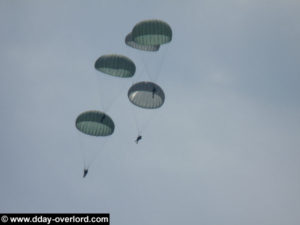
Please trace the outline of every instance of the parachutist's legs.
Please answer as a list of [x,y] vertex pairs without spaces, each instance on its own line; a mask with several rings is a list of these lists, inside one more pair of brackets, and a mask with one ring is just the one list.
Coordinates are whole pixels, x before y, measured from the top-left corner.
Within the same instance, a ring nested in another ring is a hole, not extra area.
[[88,169],[84,169],[83,179],[84,178],[85,178],[88,172]]
[[142,138],[142,136],[140,134],[136,139],[135,141],[137,145],[138,143]]

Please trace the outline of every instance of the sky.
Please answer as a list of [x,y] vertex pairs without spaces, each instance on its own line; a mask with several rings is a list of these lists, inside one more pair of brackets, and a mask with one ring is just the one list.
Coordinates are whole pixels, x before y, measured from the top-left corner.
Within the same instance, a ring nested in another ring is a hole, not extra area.
[[[138,0],[65,0],[37,1],[0,0],[0,116],[1,120],[0,139],[0,211],[6,213],[110,213],[111,224],[152,225],[202,224],[211,225],[296,225],[300,224],[300,147],[300,64],[300,2],[296,0],[227,0],[154,0],[150,1]],[[145,19],[160,19],[172,26],[173,36],[172,41],[153,54],[140,52],[125,45],[124,40],[135,24]],[[165,103],[160,109],[152,111],[139,110],[130,103],[127,97],[127,90],[136,82],[148,80],[152,77],[163,89],[166,96]],[[105,111],[114,121],[116,126],[114,134],[108,139],[87,137],[75,129],[75,118],[86,110],[102,110],[106,107]],[[137,68],[135,76],[131,79],[123,80],[110,78],[94,69],[94,62],[104,54],[121,54],[133,59]],[[137,133],[137,123],[146,124],[142,131],[143,139],[138,145],[134,143]],[[82,178],[84,159],[93,159],[87,178]]]

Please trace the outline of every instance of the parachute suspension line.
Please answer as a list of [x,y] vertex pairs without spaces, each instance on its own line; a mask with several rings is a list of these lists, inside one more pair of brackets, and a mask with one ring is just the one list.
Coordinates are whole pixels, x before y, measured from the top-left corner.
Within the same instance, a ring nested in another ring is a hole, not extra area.
[[98,94],[99,100],[101,106],[103,111],[106,112],[105,105],[104,106],[104,101],[102,100],[104,97],[104,96],[101,92],[101,88],[99,87],[99,83],[101,82],[98,74],[96,74],[96,81],[98,82],[96,82]]
[[152,79],[146,67],[144,60],[140,60],[142,65],[142,74],[146,74],[147,78],[151,81]]
[[143,120],[143,121],[139,123],[137,116],[138,113],[133,110],[135,109],[132,109],[132,113],[135,123],[136,128],[138,133],[138,135],[142,135],[142,133],[144,133],[147,129],[149,126],[151,121],[152,121],[156,118],[157,114],[157,112],[153,112],[150,116],[148,115],[149,116],[145,119],[140,119],[142,120]]
[[153,82],[157,82],[158,79],[160,74],[163,67],[164,62],[167,54],[168,48],[168,44],[165,48],[165,49],[162,54],[162,57],[160,58],[158,66],[156,71],[155,76],[153,80]]
[[[138,109],[134,108],[137,106],[130,105],[131,110],[132,112],[131,114],[134,120],[135,125],[137,133],[139,134],[137,135],[141,135],[141,130],[138,117],[138,112],[135,111]],[[133,80],[131,85],[132,87],[135,83],[135,80],[134,82]]]
[[138,132],[138,135],[141,135],[141,131],[138,121],[137,116],[137,112],[136,114],[135,110],[133,105],[132,107],[130,107],[132,111],[132,115],[134,119],[135,124],[137,132]]
[[120,97],[122,93],[124,93],[125,86],[129,85],[128,84],[124,82],[124,84],[122,84],[122,85],[119,89],[117,93],[118,94],[115,94],[110,102],[107,106],[106,108],[105,106],[105,112],[107,112],[117,101]]
[[79,143],[80,152],[83,159],[84,169],[87,169],[87,165],[86,158],[87,157],[85,153],[87,153],[83,150],[83,146],[81,134],[78,132],[77,133],[78,137],[77,139]]
[[146,62],[145,55],[154,54],[158,54],[155,52],[146,52],[142,50],[138,49],[134,49],[135,58],[139,61],[138,64],[138,65],[142,65],[141,68],[141,72],[139,72],[143,75],[145,73],[147,77],[151,82],[152,80],[152,78],[149,71],[149,67],[148,67]]
[[159,61],[157,65],[157,69],[156,70],[152,70],[154,71],[152,75],[152,73],[150,73],[148,64],[146,62],[145,55],[143,54],[140,56],[141,60],[140,61],[142,62],[143,68],[149,79],[151,81],[155,83],[158,79],[161,73],[161,71],[163,67],[169,46],[165,46],[165,50],[161,50],[162,54],[156,53],[148,53],[151,54],[157,54],[152,56],[153,58],[157,57],[158,58],[157,61]]
[[142,124],[141,129],[144,133],[149,126],[151,121],[152,121],[156,118],[157,114],[157,112],[153,112],[153,114],[148,118],[147,119],[147,120]]
[[143,56],[142,54],[141,59],[142,62],[143,68],[150,81],[153,81],[153,77],[150,75],[149,68],[146,63],[145,60],[144,55]]
[[[81,139],[80,141],[80,146],[81,144],[80,148],[83,160],[83,163],[84,169],[89,169],[88,160],[88,155],[86,149],[84,149],[86,144],[83,144]],[[79,137],[79,139],[83,138],[81,137]]]
[[[95,154],[93,156],[91,161],[89,162],[87,162],[86,169],[89,169],[95,161],[97,158],[99,154],[100,150],[97,150]],[[102,150],[105,149],[105,146],[108,140],[106,137],[104,141],[101,145]]]
[[85,151],[82,149],[83,158],[84,162],[84,169],[88,169],[87,160],[87,158],[86,151]]
[[[105,95],[102,93],[101,92],[100,87],[96,88],[98,89],[98,91],[100,98],[100,104],[102,108],[102,109],[104,112],[108,112],[109,110],[120,97],[122,92],[124,92],[124,90],[123,90],[125,87],[126,83],[122,85],[119,89],[116,94],[115,94],[111,97],[109,102],[105,104],[104,103],[105,101],[103,99]],[[109,93],[112,95],[112,93],[115,93],[113,92]],[[102,81],[97,82],[99,83]]]

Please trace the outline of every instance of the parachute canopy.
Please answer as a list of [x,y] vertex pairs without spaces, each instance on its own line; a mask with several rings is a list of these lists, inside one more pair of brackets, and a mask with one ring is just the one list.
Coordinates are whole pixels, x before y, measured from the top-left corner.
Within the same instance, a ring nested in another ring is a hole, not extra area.
[[79,131],[88,135],[95,136],[107,136],[111,135],[114,131],[114,123],[110,117],[104,113],[99,111],[87,111],[82,113],[81,113],[77,118],[75,123],[76,127]]
[[158,20],[147,20],[139,23],[135,25],[132,31],[132,39],[137,43],[143,45],[161,45],[170,42],[172,38],[172,31],[170,26],[165,22]]
[[161,107],[164,103],[165,97],[163,90],[157,84],[150,82],[140,82],[135,84],[129,89],[128,93],[128,97],[130,101],[131,102],[135,105],[139,107],[149,109],[153,109]]
[[126,36],[125,41],[125,43],[129,46],[136,49],[146,51],[158,51],[160,46],[158,45],[145,45],[139,44],[133,41],[132,37],[132,33],[130,33]]
[[133,76],[136,70],[135,64],[134,64],[132,60],[125,56],[119,55],[104,55],[97,59],[95,63],[95,68],[100,71],[107,74],[114,76],[125,78],[128,78]]

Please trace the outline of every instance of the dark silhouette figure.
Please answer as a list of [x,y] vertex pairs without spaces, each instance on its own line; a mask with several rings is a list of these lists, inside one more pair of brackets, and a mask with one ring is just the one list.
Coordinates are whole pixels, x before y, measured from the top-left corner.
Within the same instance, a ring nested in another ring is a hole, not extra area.
[[153,99],[156,91],[156,88],[154,87],[153,86],[152,93],[152,97]]
[[84,178],[85,178],[88,173],[88,169],[84,169],[83,179]]
[[138,143],[142,138],[141,134],[140,136],[139,134],[135,141],[136,143],[137,145]]
[[104,114],[101,119],[101,124],[103,122],[106,116]]

